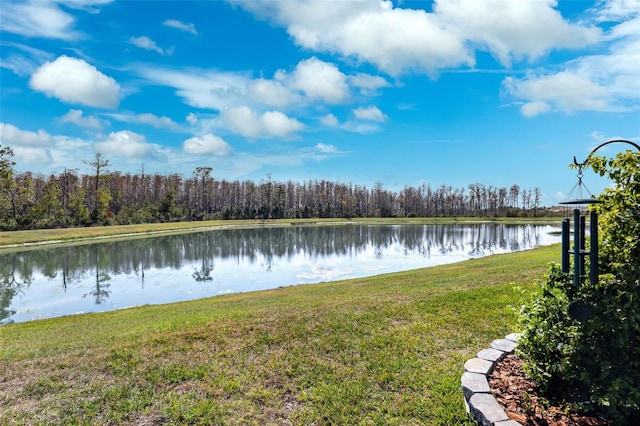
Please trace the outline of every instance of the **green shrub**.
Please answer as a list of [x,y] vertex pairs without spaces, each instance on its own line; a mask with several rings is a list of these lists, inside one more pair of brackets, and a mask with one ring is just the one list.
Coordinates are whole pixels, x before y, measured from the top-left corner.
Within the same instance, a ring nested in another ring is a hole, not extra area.
[[[572,274],[562,273],[557,265],[552,265],[544,283],[522,310],[521,319],[523,335],[518,346],[518,352],[526,361],[526,372],[539,384],[542,395],[552,400],[564,399],[568,404],[584,411],[603,415],[617,424],[629,424],[640,416],[640,154],[628,151],[610,160],[600,157],[591,158],[588,163],[596,173],[611,179],[615,186],[606,189],[598,198],[603,202],[594,207],[599,214],[599,260],[600,278],[597,283],[590,283],[588,277],[578,288],[573,285]],[[585,302],[591,308],[591,318],[584,322],[575,321],[567,313],[568,302],[577,300]]]

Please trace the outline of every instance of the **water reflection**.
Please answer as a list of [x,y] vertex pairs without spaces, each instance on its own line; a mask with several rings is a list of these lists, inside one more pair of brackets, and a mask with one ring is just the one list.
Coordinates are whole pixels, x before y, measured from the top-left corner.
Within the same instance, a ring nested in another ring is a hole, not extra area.
[[470,258],[525,249],[560,241],[559,237],[549,234],[557,228],[541,225],[460,224],[456,225],[409,225],[387,226],[356,225],[243,229],[232,229],[172,235],[0,254],[0,324],[85,312],[109,310],[150,303],[165,303],[234,292],[249,291],[405,270],[458,261]]

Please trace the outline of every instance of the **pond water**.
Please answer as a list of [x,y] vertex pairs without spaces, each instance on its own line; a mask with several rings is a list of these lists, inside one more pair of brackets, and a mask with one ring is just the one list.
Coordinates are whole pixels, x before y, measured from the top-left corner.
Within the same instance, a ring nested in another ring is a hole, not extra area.
[[360,225],[265,227],[253,229],[224,229],[29,250],[0,254],[0,324],[89,312],[106,311],[147,304],[160,304],[238,292],[243,292],[381,274],[456,262],[483,256],[522,250],[559,242],[558,227],[543,225],[516,225],[492,223],[471,224],[405,225]]

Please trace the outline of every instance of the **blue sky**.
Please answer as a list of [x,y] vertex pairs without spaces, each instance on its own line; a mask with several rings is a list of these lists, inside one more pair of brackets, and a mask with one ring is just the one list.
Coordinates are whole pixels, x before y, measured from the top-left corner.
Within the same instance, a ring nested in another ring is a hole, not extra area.
[[[372,187],[378,181],[392,191],[425,183],[461,188],[473,183],[502,187],[517,184],[526,189],[541,188],[546,206],[562,201],[577,181],[568,165],[575,155],[581,162],[598,144],[616,137],[640,142],[640,1],[468,0],[417,1],[339,0],[119,1],[101,0],[23,1],[3,0],[0,9],[0,145],[12,147],[17,170],[59,174],[66,168],[86,172],[97,151],[110,161],[110,171],[191,175],[197,166],[211,166],[217,179],[300,181],[317,178]],[[583,180],[594,194],[607,183],[588,171]],[[598,153],[611,155],[629,146],[610,145]]]

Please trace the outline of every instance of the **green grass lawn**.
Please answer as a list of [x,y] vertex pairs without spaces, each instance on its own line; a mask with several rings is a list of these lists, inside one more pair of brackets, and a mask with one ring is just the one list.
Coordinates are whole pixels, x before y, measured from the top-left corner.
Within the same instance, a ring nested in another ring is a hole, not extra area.
[[528,251],[471,260],[455,264],[372,277],[216,297],[194,301],[59,318],[0,326],[0,419],[2,424],[106,424],[351,425],[473,425],[464,410],[460,382],[464,362],[495,339],[516,330],[516,311],[523,297],[513,286],[530,288],[547,273],[547,264],[560,256],[558,245]]

